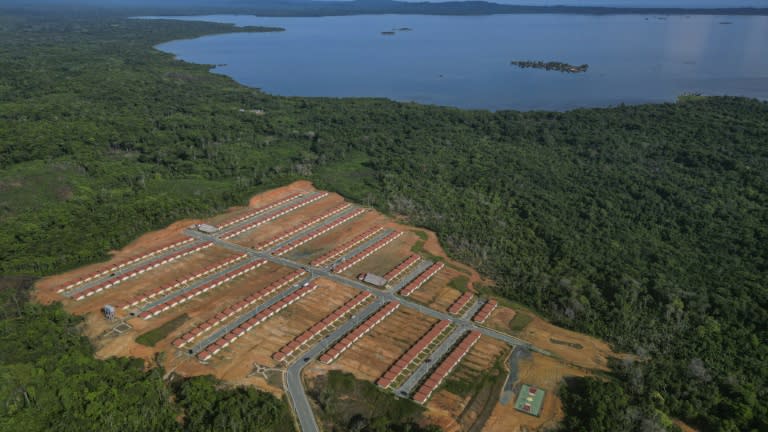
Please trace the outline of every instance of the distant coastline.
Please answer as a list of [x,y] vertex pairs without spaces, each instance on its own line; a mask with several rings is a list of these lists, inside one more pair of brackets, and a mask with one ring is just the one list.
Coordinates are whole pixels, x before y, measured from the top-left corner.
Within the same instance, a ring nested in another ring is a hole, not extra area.
[[[249,14],[267,17],[307,17],[392,14],[407,15],[451,15],[455,16],[509,14],[565,14],[588,15],[649,15],[653,16],[694,15],[745,16],[749,15],[768,16],[768,8],[763,7],[711,8],[656,7],[611,7],[589,6],[530,6],[501,4],[484,1],[457,1],[437,3],[423,2],[411,2],[383,0],[357,0],[345,2],[315,2],[311,1],[297,2],[288,7],[283,3],[266,0],[257,5],[243,6],[233,6],[223,5],[211,6],[204,0],[190,0],[182,7],[153,5],[155,14],[182,15],[231,14]],[[137,0],[139,4],[150,0]]]

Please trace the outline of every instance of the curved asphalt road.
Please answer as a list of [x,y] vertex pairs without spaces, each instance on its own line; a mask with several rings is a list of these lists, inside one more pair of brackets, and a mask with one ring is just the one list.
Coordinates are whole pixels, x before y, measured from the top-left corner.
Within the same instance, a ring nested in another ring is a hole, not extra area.
[[287,368],[286,373],[285,386],[294,410],[298,418],[302,432],[315,432],[319,431],[311,406],[305,392],[301,376],[304,367],[331,346],[335,342],[353,329],[361,322],[388,302],[378,299],[363,310],[355,314],[355,318],[348,320],[329,335],[314,345],[311,349],[300,356]]
[[485,335],[504,342],[514,346],[522,346],[545,355],[551,356],[550,352],[538,348],[518,338],[476,324],[466,317],[459,317],[432,309],[397,295],[393,292],[374,289],[358,281],[331,272],[323,268],[312,267],[281,257],[273,256],[267,253],[258,251],[190,229],[185,233],[193,237],[214,242],[218,246],[249,254],[256,257],[263,258],[283,266],[297,269],[302,268],[308,270],[314,276],[321,276],[339,283],[372,293],[378,297],[375,302],[343,324],[333,332],[291,363],[286,371],[285,388],[301,427],[301,432],[319,432],[319,428],[306,395],[301,378],[301,373],[305,365],[329,348],[331,344],[345,335],[380,307],[390,301],[396,301],[408,307],[415,309],[424,314],[440,319],[449,320],[465,329],[475,330]]

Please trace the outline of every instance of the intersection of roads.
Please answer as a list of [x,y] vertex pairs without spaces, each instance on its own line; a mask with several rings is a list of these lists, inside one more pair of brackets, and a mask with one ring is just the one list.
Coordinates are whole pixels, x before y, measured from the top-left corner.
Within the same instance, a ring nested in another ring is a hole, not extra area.
[[[332,223],[357,208],[351,205],[349,209],[315,224],[311,224],[282,239],[263,251],[247,247],[219,237],[222,233],[204,233],[192,227],[183,232],[199,242],[211,242],[220,247],[242,254],[247,254],[247,258],[233,266],[204,276],[178,290],[148,302],[134,309],[132,315],[137,315],[185,291],[191,290],[213,280],[222,274],[242,267],[259,260],[265,260],[290,269],[302,269],[308,273],[289,287],[252,310],[245,316],[217,331],[185,350],[189,356],[195,355],[243,321],[276,303],[309,282],[320,277],[363,291],[373,294],[374,301],[348,319],[305,351],[286,364],[284,380],[284,386],[302,432],[320,432],[301,379],[302,369],[387,303],[395,302],[437,319],[451,321],[450,331],[430,355],[430,359],[436,360],[446,355],[459,339],[469,331],[474,331],[516,347],[521,347],[546,355],[552,354],[520,339],[475,323],[470,319],[483,304],[478,300],[460,316],[453,315],[430,308],[397,294],[402,288],[433,263],[424,259],[397,283],[385,289],[378,289],[351,278],[332,272],[333,265],[356,254],[385,236],[393,230],[383,230],[323,267],[313,266],[271,254],[278,249],[294,241],[309,232]],[[398,395],[409,396],[435,364],[429,360],[421,363],[411,375],[394,390]],[[117,271],[108,277],[114,277],[139,267],[152,260],[169,255],[180,247],[149,257]],[[254,217],[276,213],[292,203],[287,202],[263,214],[256,214],[229,227],[230,231],[246,225]],[[71,297],[98,283],[96,279],[66,290],[63,295]],[[182,247],[190,247],[194,244],[188,244]]]
[[[310,278],[305,281],[321,277],[361,290],[372,293],[377,298],[374,302],[345,322],[287,365],[285,373],[285,389],[300,425],[302,432],[320,432],[302,382],[301,376],[303,368],[375,312],[387,302],[394,301],[425,314],[441,320],[450,320],[454,325],[454,329],[432,355],[437,358],[444,354],[453,345],[449,342],[457,340],[462,335],[471,330],[477,331],[484,335],[504,342],[513,346],[520,346],[547,355],[551,354],[520,339],[477,324],[471,321],[472,311],[480,306],[480,301],[462,316],[456,316],[430,308],[401,296],[397,295],[398,289],[419,273],[417,268],[392,289],[386,290],[376,289],[357,280],[334,273],[327,267],[314,267],[283,257],[272,255],[268,252],[255,250],[190,228],[184,233],[200,240],[211,241],[218,246],[242,253],[247,253],[253,259],[263,259],[288,268],[303,269],[309,272]],[[422,363],[411,377],[397,390],[407,394],[431,368],[431,363]],[[290,294],[290,290],[269,302],[273,303],[285,295]],[[282,243],[290,242],[299,233]]]

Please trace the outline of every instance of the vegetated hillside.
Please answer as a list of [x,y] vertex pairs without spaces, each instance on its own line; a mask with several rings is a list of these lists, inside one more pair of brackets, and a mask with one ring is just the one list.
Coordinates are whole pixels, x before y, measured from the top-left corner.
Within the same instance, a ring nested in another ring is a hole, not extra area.
[[[568,430],[643,430],[668,424],[667,413],[707,430],[763,430],[768,428],[766,380],[768,373],[768,267],[768,103],[732,98],[687,99],[681,103],[546,113],[464,111],[371,99],[344,100],[272,97],[208,73],[206,67],[181,63],[150,48],[158,42],[233,29],[215,24],[129,20],[84,15],[78,18],[3,16],[0,21],[0,192],[0,274],[49,274],[96,260],[142,233],[184,217],[203,216],[244,201],[247,194],[300,177],[436,230],[453,256],[470,263],[498,282],[494,292],[534,307],[561,324],[604,337],[620,348],[640,354],[645,361],[616,365],[616,383],[580,382],[565,391]],[[19,401],[18,410],[4,413],[11,423],[44,408]],[[34,383],[28,373],[16,385],[3,388],[3,399]],[[39,326],[72,319],[39,313]]]

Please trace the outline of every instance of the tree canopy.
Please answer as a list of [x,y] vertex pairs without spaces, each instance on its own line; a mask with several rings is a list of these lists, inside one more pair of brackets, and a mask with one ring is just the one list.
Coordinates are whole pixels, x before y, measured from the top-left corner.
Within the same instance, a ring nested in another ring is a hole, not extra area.
[[[474,266],[497,283],[487,291],[529,305],[557,323],[607,339],[618,349],[638,354],[643,361],[613,365],[614,383],[569,387],[565,411],[583,416],[602,394],[614,395],[607,408],[645,407],[640,413],[663,426],[661,412],[707,430],[768,430],[768,310],[768,103],[741,98],[687,98],[677,103],[577,110],[563,113],[466,111],[373,99],[332,99],[270,96],[151,49],[163,41],[235,29],[229,26],[199,22],[147,21],[83,14],[3,14],[0,20],[0,206],[0,275],[48,275],[101,259],[142,233],[179,219],[213,214],[262,190],[300,177],[438,232],[449,254]],[[8,402],[0,421],[38,431],[92,419],[126,429],[153,408],[151,420],[162,431],[181,407],[165,400],[171,393],[155,371],[144,371],[131,360],[90,361],[90,348],[75,332],[72,318],[56,306],[23,305],[23,317],[3,320],[3,371],[0,393]],[[208,406],[232,411],[233,421],[248,422],[244,409],[253,405],[269,413],[274,404],[241,388],[208,400]],[[190,419],[190,424],[220,424],[214,415]],[[583,418],[585,427],[607,427],[603,420]],[[109,379],[131,384],[117,394]],[[142,402],[125,409],[122,399]]]

